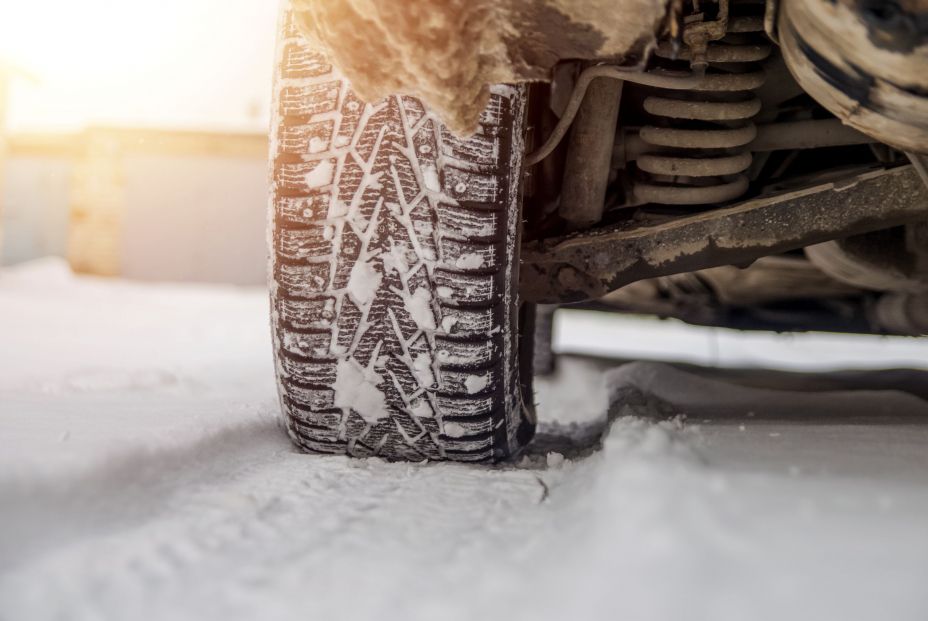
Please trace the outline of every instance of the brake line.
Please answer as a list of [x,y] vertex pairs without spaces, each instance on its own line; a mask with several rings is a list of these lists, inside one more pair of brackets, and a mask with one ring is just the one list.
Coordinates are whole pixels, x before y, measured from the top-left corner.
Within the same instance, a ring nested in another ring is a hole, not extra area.
[[689,72],[683,75],[667,71],[644,71],[639,67],[630,67],[626,68],[613,65],[597,65],[585,69],[579,74],[564,111],[551,134],[540,148],[527,155],[525,159],[526,166],[533,166],[551,154],[565,136],[576,115],[588,87],[592,80],[598,78],[614,79],[652,87],[676,90],[694,89],[703,79],[705,74],[698,72]]

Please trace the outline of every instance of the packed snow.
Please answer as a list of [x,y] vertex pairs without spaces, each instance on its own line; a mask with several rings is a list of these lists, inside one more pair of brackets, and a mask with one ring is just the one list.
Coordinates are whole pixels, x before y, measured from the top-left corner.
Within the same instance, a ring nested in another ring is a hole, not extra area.
[[460,269],[477,269],[483,266],[484,262],[484,257],[477,253],[471,253],[460,256],[456,261],[456,266]]
[[[542,427],[535,445],[518,464],[487,468],[444,464],[399,464],[302,454],[293,449],[279,420],[264,291],[214,286],[147,285],[74,276],[56,260],[0,271],[0,619],[405,619],[490,619],[925,620],[928,614],[928,408],[925,372],[912,370],[882,375],[753,372],[720,336],[710,344],[672,324],[565,313],[557,318],[557,346],[580,351],[585,339],[616,355],[721,363],[732,370],[653,362],[622,363],[601,358],[561,357],[556,376],[536,382]],[[800,368],[821,354],[827,367],[919,359],[915,340],[854,340],[837,366],[839,347],[805,350],[802,338],[768,337],[766,354],[752,349],[750,359],[788,368],[789,354]],[[660,357],[657,346],[668,332],[677,335]]]
[[375,298],[382,279],[382,274],[374,266],[370,261],[357,261],[352,267],[347,288],[350,295],[355,302],[362,307],[368,306]]
[[319,161],[313,169],[306,174],[305,181],[308,188],[318,188],[326,186],[332,183],[332,179],[334,175],[335,169],[334,160],[328,159],[324,159]]
[[333,388],[334,394],[333,401],[335,406],[341,408],[353,408],[368,423],[375,423],[386,416],[386,397],[379,387],[383,382],[383,378],[373,367],[374,360],[369,367],[364,368],[355,360],[343,358],[338,360],[336,370],[336,376]]

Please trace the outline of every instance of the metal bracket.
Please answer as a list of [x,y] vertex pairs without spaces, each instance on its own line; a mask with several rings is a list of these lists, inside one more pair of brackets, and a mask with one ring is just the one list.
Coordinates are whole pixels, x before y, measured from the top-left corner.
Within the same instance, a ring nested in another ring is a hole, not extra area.
[[928,190],[911,165],[868,172],[844,179],[777,195],[750,200],[732,206],[655,222],[626,222],[564,237],[528,242],[522,246],[521,295],[525,301],[541,303],[573,302],[598,298],[627,284],[643,279],[723,265],[748,263],[760,257],[785,252],[821,242],[899,225],[928,217]]

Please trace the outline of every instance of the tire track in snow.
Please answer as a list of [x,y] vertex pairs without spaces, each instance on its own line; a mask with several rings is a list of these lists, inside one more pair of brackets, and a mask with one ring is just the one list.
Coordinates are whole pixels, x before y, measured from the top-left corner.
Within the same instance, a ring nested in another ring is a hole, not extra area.
[[163,509],[171,496],[233,477],[235,473],[256,463],[274,459],[292,450],[283,429],[270,417],[263,420],[242,424],[200,437],[196,441],[154,449],[149,447],[127,448],[123,454],[116,454],[86,470],[66,477],[20,478],[0,479],[0,498],[4,499],[0,517],[0,573],[71,540],[78,540],[143,522]]
[[[276,430],[264,438],[210,438],[204,442],[224,441],[227,450],[178,461],[165,478],[129,477],[127,492],[113,495],[99,506],[66,507],[79,524],[51,533],[45,528],[37,529],[24,549],[10,551],[24,563],[9,580],[0,579],[0,599],[28,611],[38,608],[72,614],[74,618],[105,616],[120,592],[146,591],[152,606],[186,584],[205,585],[200,575],[227,575],[232,585],[246,577],[230,568],[246,560],[261,575],[273,575],[278,567],[295,568],[280,577],[315,575],[329,562],[340,564],[363,549],[377,558],[416,558],[431,567],[470,551],[470,544],[480,546],[489,533],[521,534],[526,512],[536,508],[542,491],[533,472],[514,469],[471,468],[452,465],[413,465],[335,457],[317,457],[294,453]],[[50,502],[46,496],[47,508],[54,513],[65,509],[67,498]],[[54,604],[43,600],[50,589],[59,594]],[[78,613],[77,602],[86,609]]]

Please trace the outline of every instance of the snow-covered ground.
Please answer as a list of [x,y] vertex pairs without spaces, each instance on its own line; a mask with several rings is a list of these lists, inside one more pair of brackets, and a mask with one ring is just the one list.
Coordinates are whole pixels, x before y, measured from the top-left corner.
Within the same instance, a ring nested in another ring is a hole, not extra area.
[[[928,402],[892,388],[911,385],[924,396],[927,376],[916,371],[877,379],[854,375],[812,377],[723,372],[651,362],[618,366],[596,358],[564,357],[555,378],[538,382],[538,400],[544,425],[537,445],[520,464],[495,468],[397,464],[295,453],[278,422],[264,292],[229,288],[150,285],[72,277],[60,263],[46,262],[0,273],[0,619],[378,619],[450,619],[925,620],[928,607]],[[608,321],[604,315],[565,315],[558,320],[560,348],[651,358],[790,367],[880,365],[892,360],[926,367],[925,345],[906,340],[769,338],[734,350],[747,337],[684,331],[668,323]],[[845,391],[808,392],[810,380]]]

